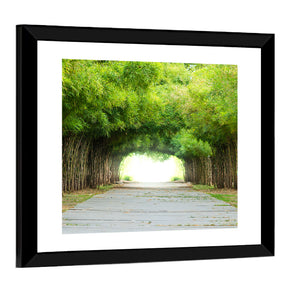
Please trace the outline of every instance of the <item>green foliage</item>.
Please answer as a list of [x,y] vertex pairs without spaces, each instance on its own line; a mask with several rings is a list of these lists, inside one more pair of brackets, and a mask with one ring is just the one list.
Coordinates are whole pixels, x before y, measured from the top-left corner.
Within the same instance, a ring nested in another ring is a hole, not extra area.
[[184,179],[182,178],[177,176],[173,176],[171,179],[171,181],[176,181]]
[[122,75],[123,83],[124,83],[123,87],[125,88],[129,86],[135,90],[145,90],[150,86],[156,81],[160,79],[162,71],[162,65],[158,63],[140,62],[126,62],[123,69]]
[[132,176],[126,175],[124,175],[124,177],[123,175],[121,179],[125,180],[126,181],[132,181],[133,180]]
[[183,129],[176,135],[174,137],[171,142],[172,145],[176,156],[177,156],[184,159],[185,158],[200,157],[206,157],[211,155],[212,151],[210,146],[208,142],[196,138],[191,132],[191,130],[187,130]]
[[192,81],[189,86],[190,100],[185,107],[185,113],[189,115],[188,126],[194,130],[193,134],[198,138],[204,139],[212,145],[223,144],[237,140],[237,66],[225,65],[208,65],[193,72]]
[[81,60],[63,60],[63,134],[66,135],[83,133],[94,138],[102,137],[107,138],[112,138],[118,142],[118,137],[123,137],[125,141],[138,134],[149,134],[161,132],[164,135],[169,135],[177,129],[181,116],[178,112],[178,108],[170,100],[167,104],[159,96],[159,92],[157,86],[161,80],[163,72],[163,64],[157,63],[135,62],[104,62]]
[[111,61],[74,60],[63,59],[62,64],[62,80],[63,136],[75,135],[89,137],[111,147],[113,154],[125,156],[132,152],[148,155],[157,160],[165,160],[172,154],[184,159],[198,157],[207,157],[213,155],[214,146],[236,142],[237,138],[237,66],[225,65],[211,65],[179,63],[133,62]]

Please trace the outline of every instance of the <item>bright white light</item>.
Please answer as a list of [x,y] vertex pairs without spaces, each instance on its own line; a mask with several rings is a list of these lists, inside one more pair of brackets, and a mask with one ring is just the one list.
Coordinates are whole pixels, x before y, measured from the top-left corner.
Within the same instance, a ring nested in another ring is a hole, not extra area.
[[121,175],[126,175],[131,176],[134,181],[147,182],[163,182],[170,181],[173,176],[183,177],[182,171],[180,167],[180,160],[172,156],[169,159],[162,162],[152,160],[151,158],[144,155],[134,155],[126,158],[123,164]]

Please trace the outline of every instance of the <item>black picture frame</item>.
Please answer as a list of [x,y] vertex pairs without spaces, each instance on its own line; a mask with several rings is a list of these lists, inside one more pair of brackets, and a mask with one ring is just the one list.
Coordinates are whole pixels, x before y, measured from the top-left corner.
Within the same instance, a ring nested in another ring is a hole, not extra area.
[[[101,264],[192,260],[270,256],[274,256],[274,90],[274,34],[190,31],[101,28],[93,28],[29,25],[18,25],[16,29],[17,37],[17,155],[17,176],[16,185],[17,189],[16,232],[16,267],[32,267]],[[37,170],[38,145],[37,136],[38,127],[37,123],[38,111],[37,79],[38,55],[37,45],[38,41],[58,41],[104,43],[148,44],[199,46],[261,48],[261,179],[268,178],[261,186],[261,244],[251,245],[160,248],[135,249],[50,252],[41,253],[37,251],[38,214],[37,205],[38,201],[37,188],[38,175]]]

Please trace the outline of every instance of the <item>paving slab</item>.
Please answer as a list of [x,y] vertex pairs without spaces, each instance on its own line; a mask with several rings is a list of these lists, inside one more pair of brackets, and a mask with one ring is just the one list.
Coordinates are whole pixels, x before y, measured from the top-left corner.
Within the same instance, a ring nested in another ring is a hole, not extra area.
[[63,234],[74,233],[126,232],[133,231],[181,230],[186,229],[221,228],[233,228],[237,227],[237,209],[223,201],[214,198],[204,193],[192,189],[190,184],[184,183],[175,183],[171,182],[163,183],[141,183],[134,182],[130,183],[126,183],[103,194],[96,195],[86,201],[63,213],[62,226],[62,230]]

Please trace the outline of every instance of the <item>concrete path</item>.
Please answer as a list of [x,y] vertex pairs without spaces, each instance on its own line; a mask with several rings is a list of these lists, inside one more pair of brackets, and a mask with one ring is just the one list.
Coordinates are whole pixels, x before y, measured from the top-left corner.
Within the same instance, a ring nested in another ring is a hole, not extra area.
[[62,229],[63,233],[86,233],[109,232],[148,231],[161,230],[173,230],[211,228],[232,228],[237,226],[237,209],[204,193],[193,190],[187,183],[136,183],[132,182],[111,190],[103,194],[96,195],[88,200],[63,213],[63,225]]

